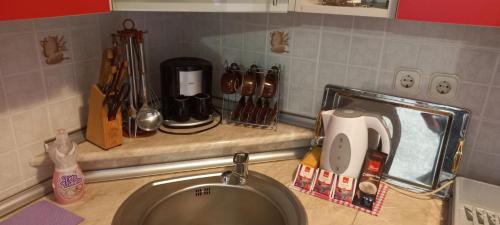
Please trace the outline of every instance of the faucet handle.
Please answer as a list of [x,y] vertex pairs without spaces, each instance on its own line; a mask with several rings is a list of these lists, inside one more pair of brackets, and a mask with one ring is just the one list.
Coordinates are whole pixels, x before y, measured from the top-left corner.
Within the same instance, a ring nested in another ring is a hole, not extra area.
[[235,153],[233,159],[233,163],[237,164],[246,163],[249,161],[249,154],[247,153]]

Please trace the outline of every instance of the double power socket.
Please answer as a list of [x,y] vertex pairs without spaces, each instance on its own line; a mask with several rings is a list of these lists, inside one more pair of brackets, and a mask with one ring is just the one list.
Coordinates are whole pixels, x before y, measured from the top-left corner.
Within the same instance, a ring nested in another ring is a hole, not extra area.
[[[440,100],[454,99],[457,95],[460,82],[458,76],[451,74],[437,73],[433,73],[430,78],[427,91],[429,97],[433,99]],[[394,84],[394,88],[397,92],[408,95],[416,95],[420,92],[423,81],[422,72],[417,69],[408,69],[404,68],[396,71],[393,84]]]

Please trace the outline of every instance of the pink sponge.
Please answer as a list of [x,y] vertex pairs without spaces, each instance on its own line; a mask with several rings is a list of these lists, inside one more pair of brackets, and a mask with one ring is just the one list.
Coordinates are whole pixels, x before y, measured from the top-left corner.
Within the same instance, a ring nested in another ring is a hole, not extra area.
[[0,225],[76,225],[83,221],[83,218],[76,215],[47,201],[41,201],[22,210],[15,215],[1,222],[0,221]]

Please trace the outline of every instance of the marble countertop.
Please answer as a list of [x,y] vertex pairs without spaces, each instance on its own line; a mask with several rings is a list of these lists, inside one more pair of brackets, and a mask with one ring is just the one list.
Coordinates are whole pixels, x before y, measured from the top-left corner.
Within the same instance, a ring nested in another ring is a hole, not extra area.
[[[426,200],[414,199],[389,189],[383,207],[379,216],[372,216],[362,212],[308,195],[296,191],[292,191],[300,200],[306,209],[309,225],[360,225],[364,224],[377,225],[430,225],[445,224],[444,215],[446,215],[446,207],[444,207],[444,202],[438,199]],[[86,193],[83,199],[78,202],[68,205],[60,206],[86,219],[80,225],[110,225],[114,215],[118,208],[126,198],[139,188],[150,181],[174,177],[215,172],[219,172],[223,169],[212,169],[208,170],[186,172],[130,179],[87,184],[86,189]],[[298,160],[287,160],[283,161],[255,164],[250,164],[250,169],[267,175],[277,180],[287,186],[291,183],[294,171],[298,164]],[[44,200],[53,201],[53,195],[48,195],[38,200]]]
[[[85,170],[93,170],[140,165],[219,157],[232,155],[236,152],[243,151],[251,153],[283,150],[287,149],[306,148],[310,145],[310,141],[313,136],[313,130],[298,127],[282,123],[280,123],[276,130],[251,128],[242,126],[238,126],[223,124],[211,130],[201,133],[189,135],[176,135],[159,132],[149,137],[133,138],[124,138],[124,143],[120,146],[108,150],[104,150],[89,142],[79,143],[78,150],[79,154],[78,157],[79,165]],[[41,154],[32,159],[31,166],[37,166],[48,165],[52,163],[47,154]]]

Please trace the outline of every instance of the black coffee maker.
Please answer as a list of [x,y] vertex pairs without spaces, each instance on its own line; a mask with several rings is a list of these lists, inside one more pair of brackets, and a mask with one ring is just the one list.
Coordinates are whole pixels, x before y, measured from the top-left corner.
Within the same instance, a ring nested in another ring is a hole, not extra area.
[[191,118],[203,119],[204,115],[199,115],[199,113],[192,113],[192,111],[203,110],[201,103],[209,104],[205,101],[209,101],[212,94],[212,89],[211,85],[212,79],[212,64],[208,61],[203,59],[191,57],[179,57],[166,60],[161,63],[161,87],[162,107],[161,112],[165,120],[169,120],[181,122],[185,122]]

